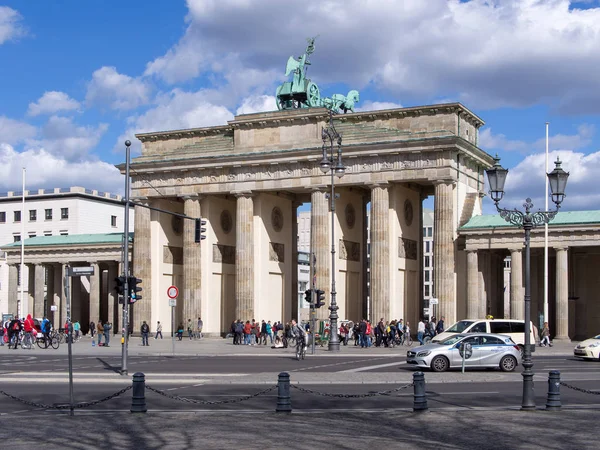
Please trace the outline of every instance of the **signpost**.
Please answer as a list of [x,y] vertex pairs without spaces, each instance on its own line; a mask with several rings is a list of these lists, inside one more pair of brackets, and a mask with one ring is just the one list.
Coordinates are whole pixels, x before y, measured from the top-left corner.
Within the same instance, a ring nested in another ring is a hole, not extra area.
[[175,317],[176,299],[179,292],[177,286],[170,286],[167,290],[167,295],[169,298],[169,305],[171,308],[171,317],[172,339],[172,357],[175,353]]
[[438,305],[439,301],[438,298],[430,298],[429,302],[431,313],[431,315],[430,320],[432,316],[433,317],[437,317],[435,313],[437,308],[436,309],[435,305]]

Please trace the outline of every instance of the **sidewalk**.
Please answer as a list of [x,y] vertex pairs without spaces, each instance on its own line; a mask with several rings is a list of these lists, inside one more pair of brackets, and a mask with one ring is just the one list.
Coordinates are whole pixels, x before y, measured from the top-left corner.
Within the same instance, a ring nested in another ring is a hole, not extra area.
[[[134,336],[129,340],[128,354],[134,356],[250,356],[255,355],[279,357],[282,352],[293,351],[289,349],[271,349],[271,344],[250,346],[244,345],[232,345],[232,339],[214,338],[206,338],[191,341],[185,336],[182,341],[175,340],[174,352],[171,337],[156,340],[151,338],[147,347],[141,345],[141,338]],[[332,357],[392,357],[405,356],[407,351],[411,348],[416,348],[414,343],[412,347],[404,346],[392,348],[382,348],[371,347],[366,349],[354,346],[352,342],[345,346],[341,345],[339,352],[331,352],[325,347],[315,346],[315,355],[311,355],[310,346],[308,352],[311,358],[323,356]],[[74,356],[88,356],[107,355],[114,356],[121,355],[122,349],[120,336],[116,336],[111,339],[109,347],[92,346],[91,337],[84,336],[80,341],[72,345]],[[573,350],[577,343],[566,341],[557,341],[553,347],[536,347],[533,357],[540,355],[549,356],[573,356]],[[58,350],[36,348],[29,350],[19,349],[11,352],[30,355],[67,354],[67,344],[61,344]],[[8,350],[8,346],[0,347],[0,353]]]

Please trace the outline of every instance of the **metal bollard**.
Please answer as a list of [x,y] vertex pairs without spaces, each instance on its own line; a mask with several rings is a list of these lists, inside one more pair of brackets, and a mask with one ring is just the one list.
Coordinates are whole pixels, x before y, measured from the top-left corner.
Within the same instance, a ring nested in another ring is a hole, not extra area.
[[414,395],[413,412],[420,412],[427,411],[428,409],[426,393],[426,389],[424,373],[419,371],[414,373],[413,375]]
[[290,392],[290,376],[288,372],[283,372],[278,375],[278,392],[276,412],[282,412],[291,413],[292,411]]
[[140,372],[136,372],[133,376],[132,395],[132,403],[130,411],[132,413],[146,413],[147,411],[145,397],[145,374]]
[[546,410],[558,410],[561,408],[560,393],[560,371],[550,371],[548,379],[548,393],[546,405]]

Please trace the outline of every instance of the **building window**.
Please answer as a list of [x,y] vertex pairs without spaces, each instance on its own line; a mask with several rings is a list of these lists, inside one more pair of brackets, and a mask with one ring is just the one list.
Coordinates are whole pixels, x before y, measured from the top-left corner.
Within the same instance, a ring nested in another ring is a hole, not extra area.
[[62,236],[66,236],[68,235],[68,231],[64,230],[62,232],[61,230],[59,234]]
[[424,280],[425,282],[429,282],[430,280],[430,271],[424,271]]
[[425,285],[424,288],[424,295],[425,297],[429,297],[430,295],[430,285]]
[[14,222],[21,222],[21,211],[14,211]]
[[427,227],[427,237],[432,237],[432,227]]
[[45,231],[44,234],[44,236],[52,236],[52,232],[50,231]]
[[426,237],[427,235],[427,227],[423,227],[423,237]]
[[61,219],[68,219],[69,217],[69,209],[67,208],[61,208]]
[[37,219],[37,210],[30,210],[29,213],[29,220],[32,221],[36,221]]
[[21,267],[19,264],[17,267],[17,285],[20,286],[21,286]]
[[427,267],[425,268],[431,267],[430,264],[430,258],[429,256],[425,256],[424,261],[424,267]]
[[430,246],[431,242],[430,241],[426,241],[425,244],[425,251],[426,253],[430,253]]
[[45,209],[45,220],[52,220],[53,216],[52,211],[52,209]]
[[0,223],[5,223],[6,221],[6,212],[0,212]]
[[111,216],[111,226],[113,227],[117,227],[117,216]]
[[36,237],[36,233],[29,233],[28,237],[31,238]]
[[20,242],[21,240],[21,236],[19,235],[15,235],[13,236],[14,242]]

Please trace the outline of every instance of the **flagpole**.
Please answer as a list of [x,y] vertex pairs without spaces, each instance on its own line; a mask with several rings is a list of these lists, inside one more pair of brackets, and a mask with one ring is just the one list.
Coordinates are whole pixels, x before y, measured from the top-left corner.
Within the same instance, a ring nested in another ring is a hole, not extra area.
[[22,169],[22,196],[21,219],[21,250],[20,279],[20,307],[21,305],[20,317],[26,317],[28,310],[28,306],[24,300],[24,286],[25,282],[24,273],[24,251],[25,229],[25,180],[26,170],[24,166]]
[[[543,321],[548,322],[548,273],[548,223],[545,223],[544,228],[544,299]],[[546,139],[545,162],[545,175],[548,171],[549,143],[549,122],[546,122]],[[548,177],[544,175],[545,181],[545,191],[544,195],[545,199],[545,211],[548,211]]]

